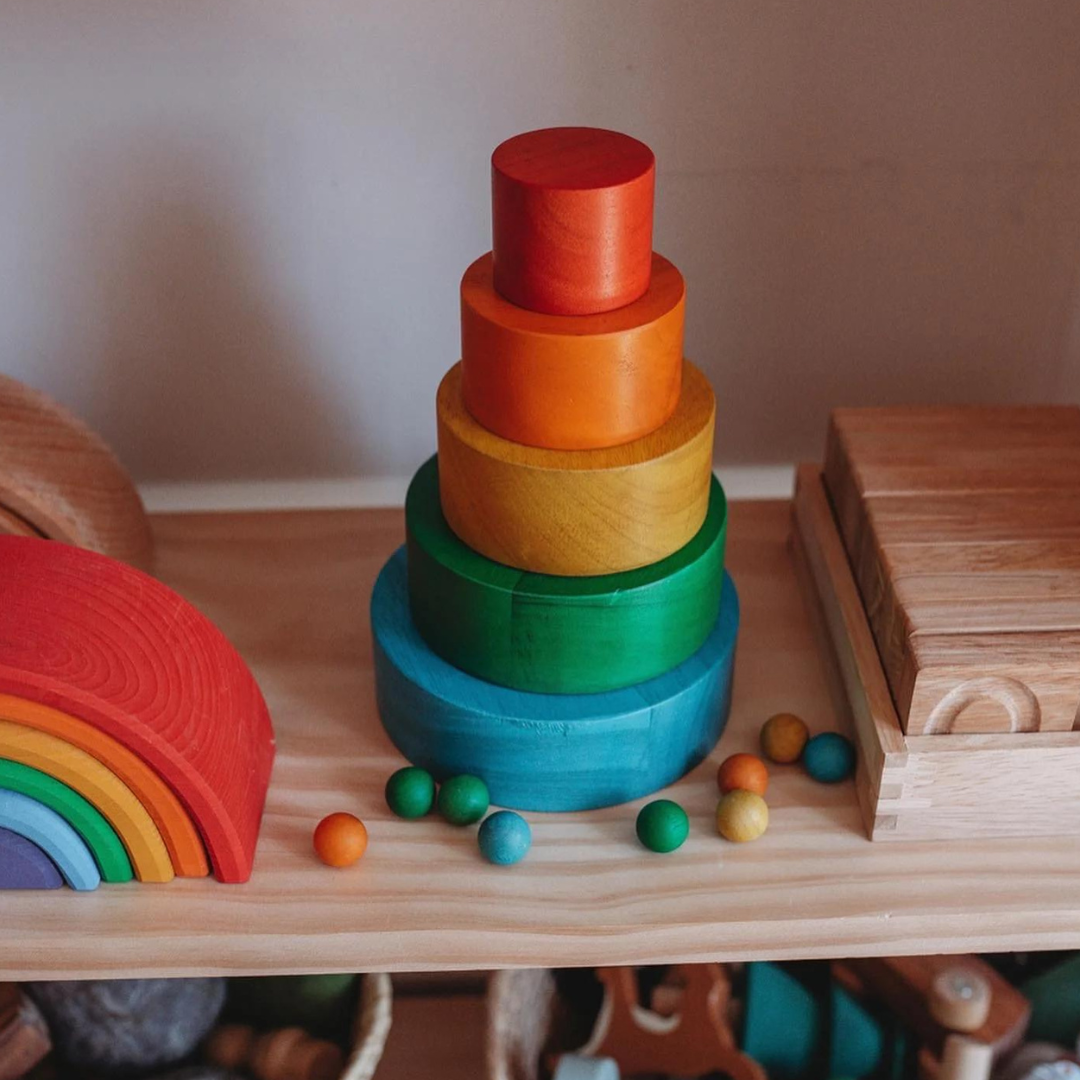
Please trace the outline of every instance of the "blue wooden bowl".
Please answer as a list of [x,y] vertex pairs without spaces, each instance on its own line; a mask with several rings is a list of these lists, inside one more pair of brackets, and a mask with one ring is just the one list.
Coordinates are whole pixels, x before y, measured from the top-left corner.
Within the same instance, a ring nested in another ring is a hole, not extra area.
[[718,619],[702,648],[668,673],[631,687],[597,694],[553,695],[524,692],[494,685],[459,671],[433,653],[419,636],[409,614],[405,548],[393,554],[376,581],[371,603],[377,703],[386,732],[408,760],[442,778],[461,773],[477,774],[487,782],[493,804],[533,811],[573,811],[614,805],[653,793],[678,779],[706,756],[718,740],[728,716],[739,615],[738,597],[730,577],[725,575]]

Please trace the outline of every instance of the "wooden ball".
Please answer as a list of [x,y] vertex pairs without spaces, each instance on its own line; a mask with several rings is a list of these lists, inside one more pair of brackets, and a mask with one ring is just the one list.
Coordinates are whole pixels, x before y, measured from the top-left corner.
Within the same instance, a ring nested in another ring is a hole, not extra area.
[[512,303],[531,310],[563,315],[585,315],[620,308],[641,296],[649,285],[655,174],[655,156],[645,144],[626,135],[601,129],[563,126],[520,134],[498,145],[492,156],[492,215],[496,289]]
[[824,732],[813,737],[806,744],[803,750],[803,763],[809,775],[820,783],[838,783],[850,777],[854,773],[856,762],[856,753],[853,743],[844,736],[836,732]]
[[761,796],[753,792],[742,790],[734,790],[721,797],[716,812],[716,823],[719,834],[727,840],[735,842],[746,842],[754,840],[763,835],[768,826],[769,816],[768,806]]
[[532,840],[530,827],[523,817],[513,811],[500,810],[485,819],[478,830],[478,844],[482,855],[487,861],[496,865],[512,865],[522,860],[530,849]]
[[639,841],[650,851],[666,854],[678,849],[685,841],[689,833],[689,819],[684,809],[673,801],[665,799],[651,801],[641,808],[636,821],[636,831]]
[[785,764],[792,763],[799,759],[808,740],[809,734],[806,724],[798,717],[790,713],[782,713],[772,716],[763,726],[760,737],[762,749],[766,757],[773,762]]
[[368,844],[368,833],[363,823],[352,814],[340,812],[329,815],[320,821],[314,832],[313,839],[314,848],[318,856],[326,865],[339,868],[350,866],[359,860],[365,852]]
[[487,785],[477,776],[462,774],[450,778],[443,783],[438,792],[437,803],[440,814],[451,824],[462,826],[477,823],[486,813],[491,803]]
[[734,790],[745,790],[764,796],[768,785],[768,771],[763,761],[755,755],[747,753],[738,753],[727,758],[719,767],[717,775],[718,786],[722,795]]
[[436,790],[433,778],[429,772],[415,766],[408,766],[398,770],[389,778],[385,787],[385,796],[388,806],[395,815],[410,820],[420,818],[428,814],[434,805]]

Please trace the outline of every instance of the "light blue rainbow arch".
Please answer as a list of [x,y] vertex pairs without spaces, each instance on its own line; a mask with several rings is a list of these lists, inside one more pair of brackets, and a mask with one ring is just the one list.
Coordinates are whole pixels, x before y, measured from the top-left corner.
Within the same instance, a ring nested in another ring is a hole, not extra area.
[[74,889],[84,891],[96,889],[101,880],[97,865],[86,843],[65,819],[42,803],[16,792],[0,788],[0,826],[24,838],[39,847],[54,863],[67,883]]

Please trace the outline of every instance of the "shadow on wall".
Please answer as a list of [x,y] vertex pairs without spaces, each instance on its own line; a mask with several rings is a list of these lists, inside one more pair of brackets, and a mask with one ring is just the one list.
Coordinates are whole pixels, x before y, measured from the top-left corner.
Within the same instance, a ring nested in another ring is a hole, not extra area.
[[76,377],[89,381],[74,397],[92,403],[110,416],[110,441],[136,476],[169,479],[302,475],[317,446],[321,457],[363,464],[364,446],[353,421],[358,403],[345,401],[318,374],[317,343],[306,337],[286,290],[277,288],[261,253],[266,243],[248,222],[241,191],[229,190],[228,170],[203,152],[152,142],[132,151],[96,152],[78,174],[74,204],[85,216],[76,226],[72,257],[80,267],[72,299],[93,329]]

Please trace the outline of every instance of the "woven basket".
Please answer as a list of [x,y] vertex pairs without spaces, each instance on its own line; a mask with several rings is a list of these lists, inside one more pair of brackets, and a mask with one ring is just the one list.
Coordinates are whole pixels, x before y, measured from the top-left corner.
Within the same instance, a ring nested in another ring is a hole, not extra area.
[[488,992],[487,1071],[490,1080],[537,1080],[540,1060],[551,1020],[556,993],[555,981],[551,971],[545,969],[503,971],[496,973],[491,979]]
[[382,1056],[391,1025],[392,1003],[392,984],[388,974],[367,974],[362,977],[359,1005],[353,1036],[354,1047],[341,1075],[341,1080],[370,1080],[374,1075]]

